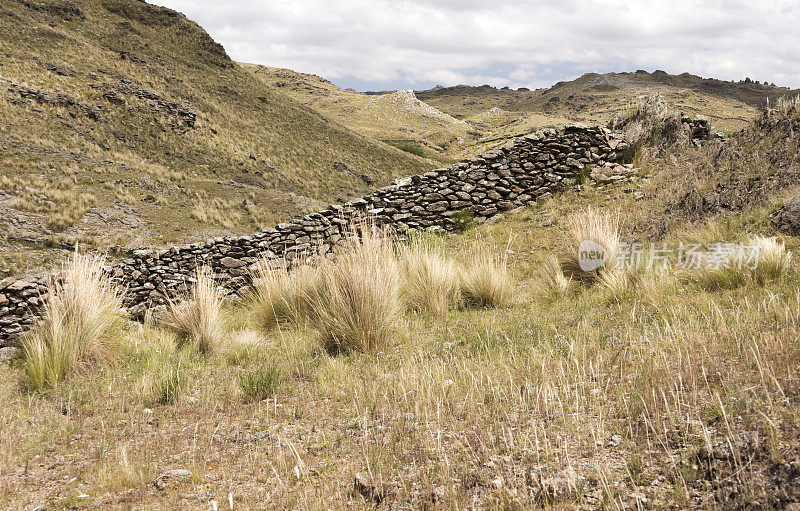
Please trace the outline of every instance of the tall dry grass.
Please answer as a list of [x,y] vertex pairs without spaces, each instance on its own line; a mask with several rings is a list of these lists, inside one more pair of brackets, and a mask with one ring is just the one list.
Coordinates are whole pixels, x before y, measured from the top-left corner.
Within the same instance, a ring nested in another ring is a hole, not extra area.
[[753,271],[755,279],[762,284],[767,281],[772,280],[780,280],[787,274],[791,267],[792,253],[786,249],[784,242],[775,237],[756,237],[751,240],[751,244],[757,247],[758,251],[758,263]]
[[401,335],[400,327],[402,310],[400,296],[400,275],[392,244],[392,239],[386,231],[367,224],[358,226],[358,232],[350,235],[335,263],[325,262],[320,267],[319,284],[307,290],[306,296],[309,306],[310,325],[317,331],[322,346],[329,352],[369,352],[381,350]]
[[262,258],[257,264],[253,273],[254,291],[251,298],[251,312],[256,322],[261,328],[268,329],[277,325],[282,322],[287,322],[301,325],[309,315],[309,309],[310,305],[308,301],[309,292],[319,284],[319,271],[317,267],[303,266],[289,270],[286,265],[275,266],[268,258]]
[[605,251],[605,262],[607,266],[612,264],[617,255],[618,247],[620,240],[620,211],[602,211],[589,207],[584,210],[570,214],[567,219],[568,225],[567,235],[561,249],[562,266],[566,274],[576,280],[591,281],[597,276],[597,272],[585,272],[580,268],[578,256],[579,247],[583,241],[590,240],[602,246]]
[[507,305],[513,294],[514,289],[513,280],[508,269],[507,250],[502,250],[476,239],[469,250],[466,262],[461,274],[461,292],[466,302],[471,305],[481,307],[501,307]]
[[121,309],[122,305],[121,294],[103,270],[104,258],[100,256],[83,255],[76,251],[63,273],[63,279],[51,282],[48,286],[48,295],[44,308],[44,325],[33,334],[23,340],[22,345],[25,361],[25,376],[28,386],[35,389],[55,386],[82,367],[94,364],[108,364],[115,360],[119,352],[122,323]]
[[564,296],[570,289],[574,282],[571,278],[566,276],[563,270],[561,262],[556,254],[551,254],[543,262],[541,270],[541,280],[544,290],[557,296]]
[[196,348],[200,353],[207,354],[212,353],[217,350],[224,340],[225,336],[225,327],[222,312],[223,301],[221,293],[213,280],[211,270],[206,267],[198,267],[195,273],[194,282],[187,296],[180,300],[168,302],[169,316],[165,325],[176,334],[180,345],[190,345]]
[[399,247],[398,256],[401,275],[401,294],[403,302],[409,310],[431,312],[438,317],[443,317],[450,307],[457,305],[460,299],[459,273],[455,262],[446,256],[443,249],[430,240],[421,238],[411,239],[410,244]]
[[[692,275],[694,282],[704,289],[711,291],[737,288],[745,285],[752,280],[760,285],[764,285],[771,281],[781,281],[791,268],[792,252],[786,249],[785,244],[776,237],[767,237],[757,236],[749,239],[749,245],[756,248],[757,257],[749,261],[737,260],[740,256],[735,251],[731,252],[727,261],[723,261],[716,267],[703,267]],[[704,257],[709,257],[709,253],[705,253]]]

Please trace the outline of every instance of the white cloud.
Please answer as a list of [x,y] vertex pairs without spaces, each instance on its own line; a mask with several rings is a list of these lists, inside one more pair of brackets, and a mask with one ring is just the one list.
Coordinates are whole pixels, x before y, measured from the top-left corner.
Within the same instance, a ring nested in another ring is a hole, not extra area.
[[205,28],[234,59],[318,74],[345,86],[361,88],[406,88],[464,83],[540,87],[588,72],[626,71],[662,69],[672,73],[688,72],[707,77],[738,80],[747,77],[800,88],[800,34],[800,4],[792,0],[729,1],[717,0],[595,0],[522,0],[503,4],[489,0],[245,0],[225,3],[218,0],[155,0],[161,4],[182,12]]

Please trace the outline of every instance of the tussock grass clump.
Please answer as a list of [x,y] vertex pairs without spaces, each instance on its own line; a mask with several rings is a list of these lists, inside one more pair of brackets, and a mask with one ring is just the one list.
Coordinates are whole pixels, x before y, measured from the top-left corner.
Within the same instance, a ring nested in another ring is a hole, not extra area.
[[180,362],[173,365],[167,362],[164,366],[158,378],[153,385],[151,392],[151,401],[156,404],[161,405],[165,405],[172,404],[178,401],[182,392],[186,385],[186,379],[181,370],[181,366]]
[[94,364],[109,364],[115,360],[119,352],[122,324],[121,310],[122,304],[121,295],[103,269],[104,259],[99,256],[82,255],[76,252],[63,273],[63,279],[52,282],[48,285],[48,297],[44,307],[44,323],[40,329],[23,341],[22,345],[25,361],[25,375],[27,386],[36,389],[55,386],[81,367]]
[[95,484],[107,491],[117,492],[132,488],[140,487],[153,478],[153,473],[150,467],[137,465],[129,461],[127,446],[122,446],[117,452],[113,459],[107,459],[97,466],[90,476],[90,480]]
[[614,299],[619,300],[627,293],[631,290],[634,279],[634,275],[626,271],[614,269],[600,271],[598,279],[598,285]]
[[245,372],[239,375],[238,380],[238,384],[241,391],[247,401],[251,401],[262,400],[270,397],[278,391],[283,382],[283,374],[277,367],[269,366],[265,368],[259,368]]
[[323,347],[330,352],[371,352],[379,350],[387,345],[398,336],[401,313],[400,286],[400,276],[391,238],[387,232],[370,225],[361,224],[357,234],[350,235],[335,264],[328,262],[322,264],[320,270],[319,285],[309,290],[307,297],[310,308],[310,323],[316,330]]
[[616,257],[620,239],[620,216],[619,211],[609,212],[602,212],[589,206],[587,209],[568,215],[568,227],[566,239],[561,249],[562,254],[561,258],[563,271],[569,277],[576,280],[591,281],[597,278],[599,272],[587,272],[582,270],[579,265],[578,252],[582,242],[590,240],[602,246],[605,251],[605,265],[611,265]]
[[455,263],[446,256],[442,248],[436,245],[433,241],[422,238],[415,238],[407,245],[399,247],[399,263],[402,275],[401,294],[403,302],[409,310],[433,312],[437,317],[443,317],[447,312],[448,308],[458,303],[460,299],[459,273]]
[[658,92],[643,99],[631,109],[623,115],[615,115],[609,123],[611,129],[622,131],[629,146],[623,151],[623,160],[631,160],[644,145],[660,146],[664,148],[674,145],[682,140],[689,142],[682,134],[682,125],[679,113],[672,110],[663,95]]
[[756,248],[758,256],[757,260],[744,262],[737,259],[737,254],[732,251],[727,261],[722,261],[714,267],[703,267],[693,275],[694,282],[702,288],[711,291],[740,288],[752,280],[760,285],[764,285],[770,281],[781,280],[789,271],[791,267],[792,253],[786,249],[785,244],[777,238],[773,237],[768,238],[759,236],[751,239],[749,243]]
[[507,251],[498,254],[498,249],[476,241],[470,249],[465,266],[461,274],[461,292],[466,302],[471,305],[481,307],[502,307],[509,302],[513,294],[513,281],[508,270]]
[[269,259],[263,258],[257,264],[253,277],[255,287],[251,301],[251,309],[254,317],[259,326],[266,329],[271,328],[282,322],[293,323],[299,325],[309,316],[309,306],[308,297],[312,294],[311,290],[319,284],[319,269],[308,266],[301,266],[290,271],[285,265],[274,266]]
[[780,280],[786,275],[791,266],[792,253],[786,249],[785,244],[775,237],[756,237],[750,242],[758,247],[758,263],[753,272],[757,281],[762,284],[767,281],[772,280]]
[[188,344],[193,346],[201,353],[206,354],[214,352],[224,340],[225,330],[222,313],[222,296],[212,278],[211,270],[206,267],[198,267],[195,273],[195,281],[188,295],[184,299],[177,301],[169,301],[169,317],[165,325],[176,334],[180,345]]
[[552,254],[544,260],[541,271],[541,280],[545,290],[557,296],[562,296],[569,292],[573,284],[572,278],[566,276],[563,270],[561,262],[556,255]]

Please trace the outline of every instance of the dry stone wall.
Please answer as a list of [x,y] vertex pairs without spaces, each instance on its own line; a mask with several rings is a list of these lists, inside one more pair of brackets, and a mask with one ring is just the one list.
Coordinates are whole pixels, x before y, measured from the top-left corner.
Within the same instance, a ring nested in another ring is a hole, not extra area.
[[[333,205],[321,211],[252,235],[220,238],[164,250],[137,250],[132,257],[117,264],[109,270],[125,289],[125,305],[133,316],[141,316],[147,308],[164,306],[167,295],[185,288],[198,264],[210,266],[219,282],[230,295],[242,294],[249,286],[249,269],[262,256],[271,257],[278,264],[292,264],[317,251],[329,252],[343,236],[353,216],[368,215],[378,223],[391,225],[400,234],[431,228],[456,230],[466,214],[478,221],[550,195],[562,187],[575,184],[579,174],[590,167],[615,162],[626,144],[604,128],[572,124],[560,129],[541,130],[514,140],[503,147],[455,164],[450,167],[396,180],[394,184],[342,205]],[[42,297],[49,276],[24,276],[0,281],[0,347],[15,343],[21,333],[38,319]]]

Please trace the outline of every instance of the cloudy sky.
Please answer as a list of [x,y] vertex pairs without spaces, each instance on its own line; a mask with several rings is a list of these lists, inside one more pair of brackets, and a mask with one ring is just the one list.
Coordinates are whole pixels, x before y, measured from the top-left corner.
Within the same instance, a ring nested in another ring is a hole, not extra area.
[[341,86],[365,90],[427,88],[436,85],[469,84],[535,88],[578,77],[583,73],[664,69],[671,73],[688,72],[706,77],[736,80],[747,78],[800,88],[800,3],[795,0],[667,0],[648,1],[626,0],[518,0],[511,2],[484,0],[183,0],[149,0],[182,12],[205,28],[236,60],[279,67],[320,75]]

